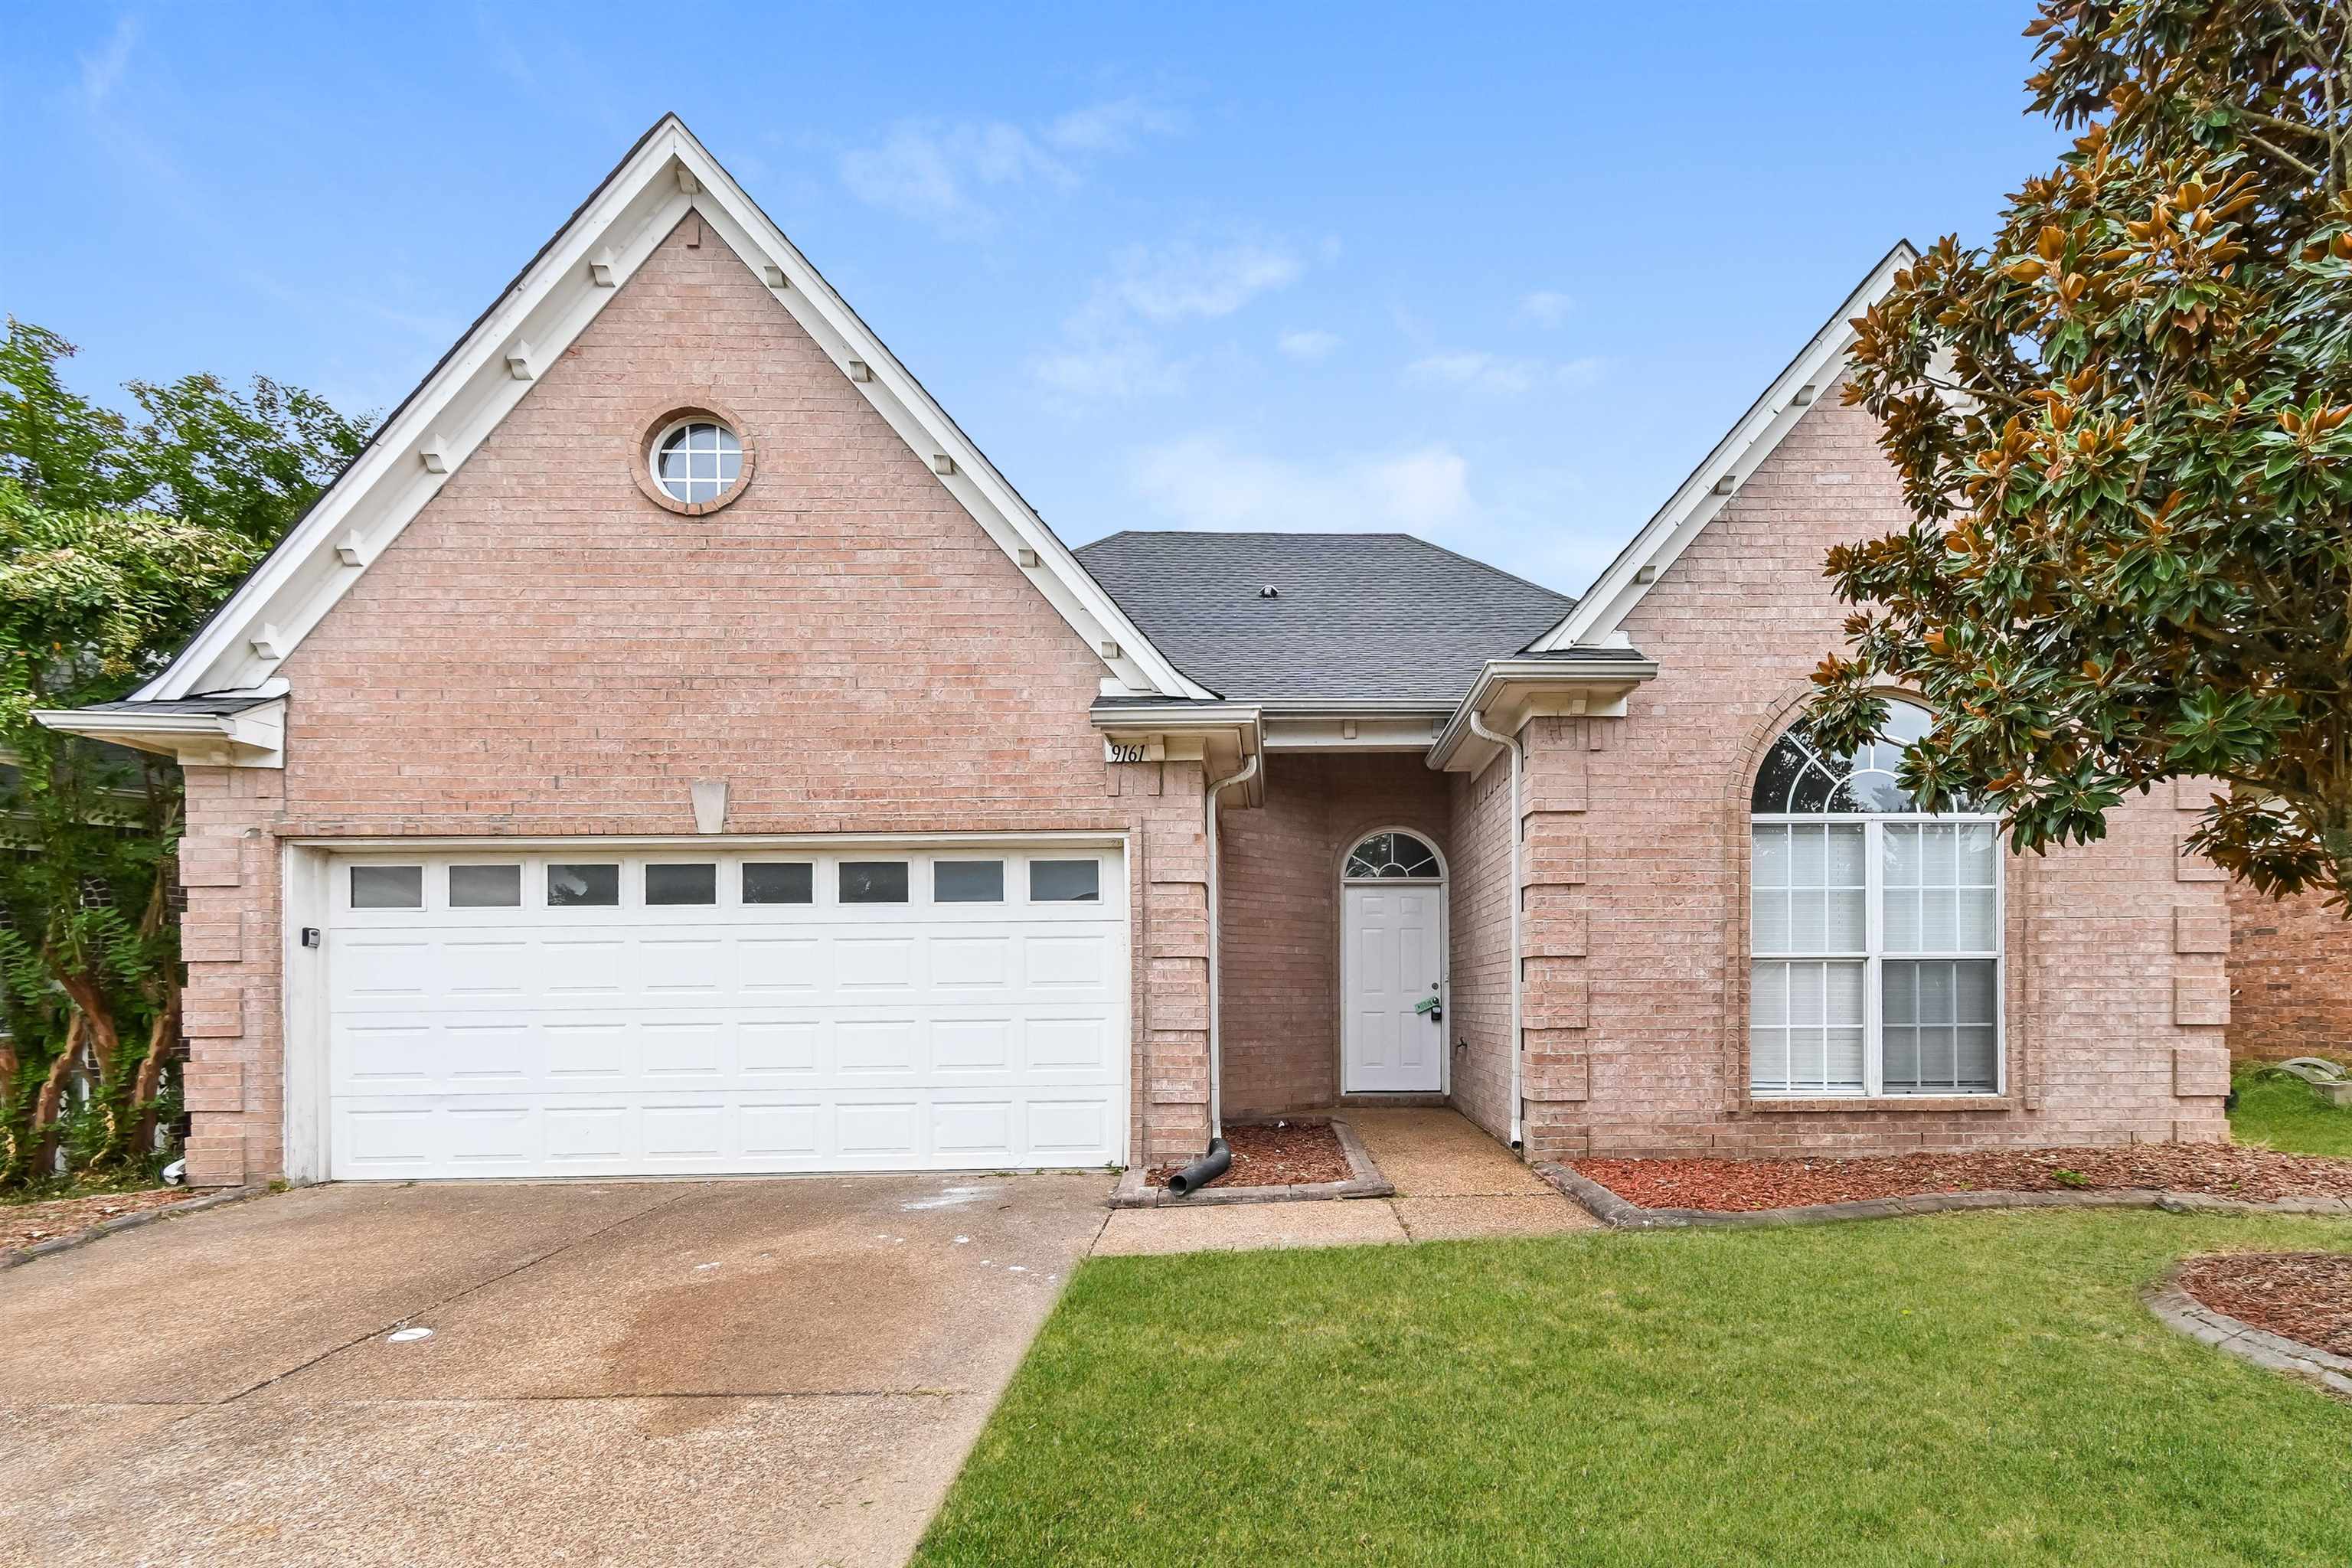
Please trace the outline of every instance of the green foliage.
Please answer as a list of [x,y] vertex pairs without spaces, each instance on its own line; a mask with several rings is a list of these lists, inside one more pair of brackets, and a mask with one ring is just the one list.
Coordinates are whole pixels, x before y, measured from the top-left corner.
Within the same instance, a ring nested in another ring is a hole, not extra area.
[[2226,787],[2201,818],[2195,847],[2266,892],[2324,889],[2341,905],[2352,895],[2352,100],[2343,70],[2352,13],[2333,0],[2045,0],[2029,33],[2045,64],[2029,83],[2036,108],[2084,131],[2057,170],[2024,183],[1986,247],[1938,242],[1860,322],[1849,397],[1879,417],[1915,520],[1905,531],[1834,551],[1827,573],[1853,604],[1850,653],[1823,661],[1812,717],[1827,745],[1851,745],[1877,727],[1887,685],[1916,688],[1937,710],[1935,731],[1906,754],[1904,781],[1931,804],[1973,794],[2001,812],[2017,849],[2102,837],[2110,808],[2170,777],[2212,778]]
[[346,419],[316,396],[259,379],[243,395],[205,375],[130,388],[142,416],[135,422],[72,393],[57,374],[70,347],[55,334],[12,320],[0,350],[0,1006],[9,1035],[0,1045],[0,1187],[48,1181],[59,1152],[72,1174],[119,1175],[155,1161],[153,1129],[177,1116],[177,1095],[161,1069],[177,1041],[178,946],[168,894],[181,818],[181,779],[169,760],[62,736],[33,722],[32,711],[117,699],[157,671],[365,442],[365,424]]

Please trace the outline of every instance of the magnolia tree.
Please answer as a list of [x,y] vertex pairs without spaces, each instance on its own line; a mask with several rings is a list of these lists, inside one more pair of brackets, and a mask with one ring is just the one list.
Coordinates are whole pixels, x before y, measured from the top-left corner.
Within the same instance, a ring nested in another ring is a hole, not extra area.
[[178,1037],[179,971],[170,872],[182,817],[178,769],[167,760],[64,737],[32,723],[31,710],[119,698],[162,666],[363,441],[364,430],[315,397],[260,380],[245,395],[200,375],[166,385],[131,384],[136,421],[90,403],[61,385],[56,365],[72,350],[55,335],[12,321],[0,350],[0,999],[8,1028],[0,1041],[0,1186],[47,1181],[55,1173],[134,1171],[154,1156],[156,1123],[172,1109],[163,1068]]
[[2081,134],[2054,171],[2024,182],[1984,247],[1941,240],[1860,321],[1847,398],[1878,416],[1914,518],[1904,531],[1833,551],[1827,574],[1852,604],[1849,651],[1823,661],[1810,717],[1825,744],[1851,746],[1883,722],[1885,686],[1914,687],[1934,704],[1935,726],[1905,757],[1905,781],[1930,805],[1971,796],[2000,813],[2017,850],[2100,838],[2111,808],[2168,778],[2217,781],[2193,847],[2266,893],[2314,889],[2352,911],[2352,86],[2343,74],[2352,9],[2346,0],[2045,0],[2029,30],[2042,67],[2029,81],[2035,107]]

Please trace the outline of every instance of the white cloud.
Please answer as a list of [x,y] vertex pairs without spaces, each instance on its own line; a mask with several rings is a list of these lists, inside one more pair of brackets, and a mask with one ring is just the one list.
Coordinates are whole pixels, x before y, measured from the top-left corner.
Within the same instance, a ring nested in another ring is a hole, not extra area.
[[1519,315],[1547,328],[1558,327],[1574,308],[1574,300],[1568,294],[1551,290],[1536,290],[1526,295],[1520,302]]
[[1035,357],[1031,363],[1032,374],[1050,391],[1070,405],[1174,392],[1181,386],[1182,367],[1169,362],[1154,344],[1132,333],[1069,343],[1060,349]]
[[1171,132],[1181,126],[1178,117],[1138,99],[1123,99],[1081,108],[1056,118],[1039,133],[1003,120],[953,123],[909,120],[892,126],[877,145],[845,151],[839,158],[840,177],[854,196],[871,205],[958,233],[984,229],[994,218],[983,195],[1032,185],[1067,191],[1081,183],[1083,161],[1125,151],[1142,134]]
[[1435,534],[1457,531],[1475,518],[1466,459],[1447,446],[1433,443],[1399,451],[1342,454],[1318,465],[1238,449],[1226,437],[1204,433],[1146,447],[1133,459],[1129,479],[1139,498],[1163,521],[1177,527],[1200,530],[1402,531]]
[[1239,240],[1218,247],[1181,242],[1157,248],[1131,247],[1116,257],[1113,274],[1094,283],[1083,303],[1065,321],[1062,344],[1032,359],[1031,374],[1066,404],[1171,392],[1181,389],[1187,363],[1169,357],[1157,334],[1187,322],[1220,320],[1237,311],[1261,294],[1287,286],[1302,274],[1306,266],[1287,246]]
[[1488,394],[1523,395],[1547,386],[1578,389],[1596,384],[1605,368],[1605,361],[1592,355],[1559,362],[1503,356],[1476,351],[1456,351],[1428,355],[1406,366],[1405,376],[1410,381],[1444,384]]
[[95,110],[102,107],[120,83],[142,31],[136,16],[126,15],[119,18],[105,45],[93,54],[79,56],[80,95],[86,107]]
[[1327,357],[1341,345],[1342,338],[1326,330],[1285,331],[1276,338],[1277,350],[1286,357],[1306,362],[1316,362]]
[[1301,259],[1287,247],[1244,242],[1207,252],[1186,244],[1154,252],[1137,246],[1118,258],[1119,275],[1107,286],[1115,300],[1151,321],[1165,323],[1191,318],[1213,319],[1232,314],[1257,295],[1293,283],[1305,269]]
[[1067,112],[1049,123],[1043,139],[1056,148],[1073,153],[1102,153],[1126,151],[1145,134],[1172,134],[1183,129],[1184,121],[1179,114],[1138,98],[1130,97],[1099,103]]
[[940,128],[908,122],[895,127],[878,146],[845,152],[839,162],[842,178],[853,195],[871,205],[952,229],[983,226],[990,217],[974,189],[1021,184],[1033,178],[1064,188],[1076,182],[1075,173],[1046,152],[1018,127],[1000,121]]

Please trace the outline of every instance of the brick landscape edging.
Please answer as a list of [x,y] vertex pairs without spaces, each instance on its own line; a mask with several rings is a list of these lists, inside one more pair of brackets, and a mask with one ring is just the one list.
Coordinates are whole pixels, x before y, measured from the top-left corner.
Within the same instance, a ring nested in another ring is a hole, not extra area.
[[1991,1191],[1921,1194],[1857,1200],[1756,1211],[1720,1211],[1683,1208],[1651,1208],[1633,1204],[1603,1185],[1556,1163],[1541,1163],[1533,1167],[1542,1177],[1613,1228],[1631,1229],[1769,1227],[1904,1217],[1944,1212],[2019,1208],[2154,1208],[2176,1213],[2352,1215],[2352,1200],[2331,1198],[2292,1198],[2265,1202],[2223,1199],[2202,1194],[2139,1188],[2053,1192]]
[[2146,1305],[2164,1322],[2180,1333],[2270,1370],[2315,1381],[2335,1393],[2352,1396],[2352,1360],[2262,1329],[2200,1303],[2180,1284],[2178,1266],[2145,1295]]
[[[1350,1124],[1334,1117],[1328,1121],[1349,1161],[1351,1175],[1348,1180],[1329,1183],[1230,1187],[1210,1185],[1181,1198],[1148,1183],[1148,1167],[1139,1164],[1129,1168],[1107,1202],[1111,1208],[1191,1207],[1212,1205],[1391,1197],[1396,1188],[1383,1176]],[[1234,1118],[1234,1124],[1246,1124],[1244,1119]]]
[[73,1234],[0,1254],[0,1270],[18,1267],[55,1253],[78,1247],[108,1235],[252,1198],[270,1190],[265,1185],[247,1185],[217,1192],[173,1204],[101,1221]]

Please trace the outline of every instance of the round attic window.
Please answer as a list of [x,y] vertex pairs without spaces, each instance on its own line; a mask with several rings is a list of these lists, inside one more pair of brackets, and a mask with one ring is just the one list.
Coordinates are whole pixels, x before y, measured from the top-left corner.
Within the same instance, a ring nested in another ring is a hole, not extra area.
[[634,465],[639,488],[651,500],[670,510],[696,517],[733,502],[752,477],[755,453],[739,421],[727,411],[706,405],[672,406],[645,426]]
[[673,500],[687,505],[710,502],[733,488],[741,471],[741,441],[731,428],[713,419],[691,417],[677,421],[656,440],[652,457],[656,484]]

